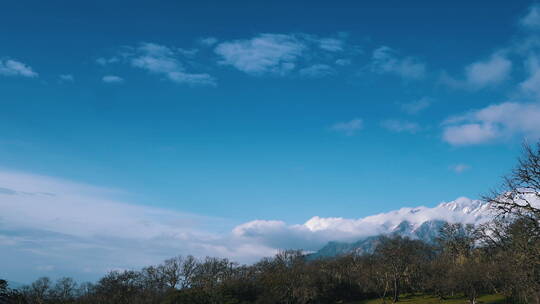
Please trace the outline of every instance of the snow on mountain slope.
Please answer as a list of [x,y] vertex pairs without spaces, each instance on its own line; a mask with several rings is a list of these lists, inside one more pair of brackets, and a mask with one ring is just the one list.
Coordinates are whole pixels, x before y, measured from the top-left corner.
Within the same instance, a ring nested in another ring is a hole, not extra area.
[[310,231],[318,231],[331,229],[350,232],[362,230],[367,232],[372,231],[377,234],[384,233],[390,233],[399,226],[402,222],[407,221],[416,229],[425,222],[438,220],[453,223],[455,222],[477,224],[482,223],[492,218],[491,210],[489,208],[488,204],[479,200],[473,200],[462,197],[453,201],[442,203],[435,207],[431,208],[426,207],[408,208],[403,208],[398,210],[357,219],[327,218],[313,217],[304,224]]
[[237,226],[233,231],[233,235],[240,238],[248,238],[273,248],[295,248],[309,250],[317,250],[330,241],[341,242],[355,242],[366,238],[383,234],[397,233],[414,238],[426,238],[433,237],[444,223],[480,224],[489,221],[494,215],[488,204],[482,201],[462,197],[453,201],[441,203],[435,207],[402,208],[398,210],[357,219],[349,219],[337,217],[327,218],[315,216],[303,224],[297,225],[288,225],[281,221],[272,221],[256,220]]

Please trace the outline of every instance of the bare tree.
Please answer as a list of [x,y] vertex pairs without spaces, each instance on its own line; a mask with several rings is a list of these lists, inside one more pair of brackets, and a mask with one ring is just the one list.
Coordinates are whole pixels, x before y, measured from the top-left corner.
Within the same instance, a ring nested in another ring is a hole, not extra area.
[[51,292],[52,295],[57,303],[67,303],[71,301],[76,297],[75,293],[77,288],[77,284],[72,278],[64,277],[57,280]]
[[491,244],[505,251],[505,256],[512,255],[513,272],[519,272],[519,286],[515,285],[516,281],[509,283],[514,286],[512,293],[526,294],[521,298],[526,298],[527,302],[540,304],[540,166],[540,142],[533,146],[525,143],[517,165],[504,179],[501,187],[483,198],[498,212],[499,220],[488,226],[484,227],[483,239],[487,244]]
[[42,304],[46,302],[50,294],[51,290],[51,280],[47,277],[41,277],[31,284],[29,288],[26,289],[28,297],[31,301],[35,303]]
[[[523,217],[524,216],[534,218],[538,221],[540,218],[540,205],[537,203],[540,202],[540,142],[533,147],[528,144],[523,144],[523,151],[521,156],[518,160],[518,165],[513,169],[509,175],[505,176],[501,187],[495,190],[490,194],[482,197],[488,202],[503,216],[512,215]],[[536,228],[538,234],[539,224]]]
[[165,281],[169,288],[175,288],[180,285],[182,278],[182,270],[183,256],[178,256],[176,257],[165,260],[163,264],[159,266],[160,271],[161,271]]
[[393,292],[393,302],[398,302],[403,283],[407,282],[410,286],[411,278],[415,276],[415,272],[422,263],[427,263],[427,255],[428,247],[422,242],[417,240],[413,240],[396,235],[391,237],[381,237],[380,243],[375,250],[375,257],[381,261],[381,267],[383,267],[382,276],[390,279]]
[[181,287],[182,289],[187,288],[189,288],[192,284],[195,273],[198,263],[197,259],[193,256],[191,255],[187,255],[183,261],[181,270],[182,274],[182,280]]

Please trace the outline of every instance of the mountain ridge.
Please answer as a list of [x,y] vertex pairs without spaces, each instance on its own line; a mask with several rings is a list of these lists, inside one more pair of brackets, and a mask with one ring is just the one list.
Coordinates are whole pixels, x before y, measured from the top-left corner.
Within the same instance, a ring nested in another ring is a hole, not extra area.
[[493,218],[494,214],[490,208],[489,203],[479,200],[474,200],[462,197],[453,201],[441,203],[435,207],[430,208],[424,206],[413,208],[402,208],[398,210],[366,217],[357,221],[366,221],[372,224],[378,223],[381,227],[378,234],[367,236],[352,242],[331,241],[318,250],[308,255],[308,259],[313,259],[324,258],[353,253],[357,254],[372,253],[377,245],[380,237],[384,235],[398,235],[415,239],[421,240],[428,243],[433,243],[438,236],[442,227],[447,223],[458,223],[478,225],[487,222]]

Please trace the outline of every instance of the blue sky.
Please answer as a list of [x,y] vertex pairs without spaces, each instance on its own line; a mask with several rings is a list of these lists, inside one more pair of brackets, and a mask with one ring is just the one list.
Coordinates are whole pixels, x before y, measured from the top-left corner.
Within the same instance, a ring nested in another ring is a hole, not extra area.
[[[94,1],[87,3],[60,1],[21,1],[5,3],[0,14],[0,204],[11,216],[0,216],[0,246],[11,255],[6,274],[21,282],[42,275],[56,276],[63,272],[91,280],[108,269],[135,267],[177,253],[222,254],[247,262],[277,247],[244,247],[244,253],[231,251],[224,243],[245,244],[229,235],[237,226],[257,219],[299,225],[314,217],[358,218],[407,206],[431,206],[463,196],[476,198],[498,184],[500,177],[513,166],[522,140],[534,141],[540,136],[540,5],[527,1],[454,2],[408,1],[319,2],[315,1],[278,2],[168,1]],[[181,233],[188,244],[151,252],[121,265],[107,254],[124,252],[142,240],[130,235],[115,236],[131,245],[117,249],[102,240],[110,229],[131,230],[127,224],[121,228],[89,219],[93,228],[75,235],[68,233],[83,224],[76,210],[84,205],[95,218],[131,214],[125,223],[151,223],[134,227],[143,236],[153,226],[147,240],[155,241],[165,234]],[[95,249],[100,258],[95,264],[84,266],[75,259],[61,267],[65,246],[76,243],[93,249],[73,256],[80,257]],[[23,258],[33,261],[22,271],[17,271]],[[58,212],[42,218],[42,208]],[[69,213],[65,204],[78,207]]]

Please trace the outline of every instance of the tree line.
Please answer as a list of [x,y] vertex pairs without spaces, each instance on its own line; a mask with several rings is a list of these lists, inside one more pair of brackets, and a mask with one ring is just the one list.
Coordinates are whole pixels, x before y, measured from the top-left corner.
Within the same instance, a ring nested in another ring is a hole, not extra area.
[[533,147],[526,145],[516,168],[505,178],[501,187],[484,197],[499,214],[492,222],[479,226],[446,223],[435,242],[429,243],[396,235],[381,236],[373,253],[359,255],[354,254],[315,260],[311,260],[300,250],[284,250],[272,257],[262,259],[253,265],[241,265],[225,258],[208,257],[200,260],[192,256],[178,256],[167,260],[160,264],[138,270],[112,271],[94,283],[79,284],[69,277],[53,281],[45,277],[17,290],[10,289],[6,281],[0,280],[0,303],[17,303],[40,304],[50,303],[137,304],[149,303],[172,304],[188,303],[195,304],[272,303],[295,304],[322,303],[344,303],[366,299],[380,298],[384,302],[399,302],[402,294],[431,294],[443,299],[459,295],[464,296],[471,304],[475,304],[480,295],[494,293],[504,295],[509,303],[540,303],[540,210],[535,202],[540,201],[540,143]]

